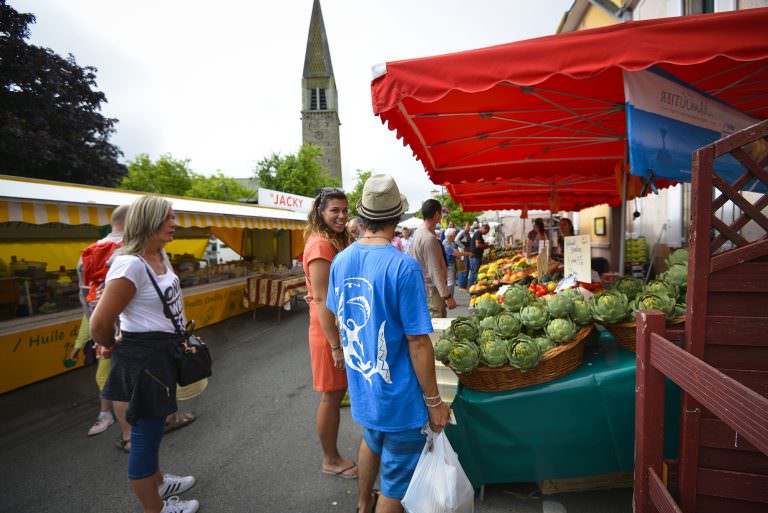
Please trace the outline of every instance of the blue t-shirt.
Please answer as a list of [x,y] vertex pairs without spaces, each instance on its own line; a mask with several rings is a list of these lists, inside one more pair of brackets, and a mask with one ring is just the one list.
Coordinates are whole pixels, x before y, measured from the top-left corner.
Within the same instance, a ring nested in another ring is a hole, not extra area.
[[457,249],[455,243],[451,243],[444,241],[443,243],[444,251],[446,258],[446,262],[448,266],[455,266],[455,258],[454,253]]
[[433,331],[429,314],[422,271],[416,259],[398,251],[391,244],[371,246],[354,243],[335,257],[331,266],[326,306],[338,317],[348,381],[352,417],[356,422],[369,429],[392,432],[421,427],[427,423],[428,416],[421,389],[411,363],[406,335],[428,334]]

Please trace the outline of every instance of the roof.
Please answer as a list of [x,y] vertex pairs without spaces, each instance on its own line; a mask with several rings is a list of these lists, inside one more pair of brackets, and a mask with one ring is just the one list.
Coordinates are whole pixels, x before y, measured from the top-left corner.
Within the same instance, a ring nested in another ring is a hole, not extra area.
[[[478,191],[468,184],[496,182],[497,187],[511,194],[496,196],[497,204],[480,208],[535,208],[514,195],[514,180],[537,180],[551,185],[591,177],[598,191],[606,192],[614,203],[621,200],[616,187],[616,167],[624,163],[627,134],[623,72],[658,67],[727,104],[760,120],[768,115],[768,8],[632,22],[561,34],[446,55],[386,63],[385,72],[371,82],[373,112],[411,148],[435,184],[448,186],[455,200],[467,207],[470,201],[459,194],[460,184],[467,184],[463,192]],[[577,204],[606,201],[597,194]],[[560,190],[564,202],[569,188]]]
[[[33,224],[44,224],[50,222],[60,222],[66,224],[89,224],[102,225],[109,224],[109,215],[114,207],[132,202],[147,193],[130,191],[0,175],[0,222],[25,222]],[[161,195],[172,203],[179,224],[186,227],[193,226],[203,227],[208,226],[254,228],[301,229],[307,219],[305,214],[285,210],[234,203]]]
[[303,78],[316,77],[329,77],[333,76],[333,71],[327,35],[325,30],[323,18],[319,0],[314,0],[308,35],[303,72]]

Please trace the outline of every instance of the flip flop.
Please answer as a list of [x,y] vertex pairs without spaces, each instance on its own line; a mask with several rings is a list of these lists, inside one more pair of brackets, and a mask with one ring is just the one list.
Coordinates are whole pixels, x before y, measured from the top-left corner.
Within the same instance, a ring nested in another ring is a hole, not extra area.
[[353,462],[352,465],[338,471],[327,470],[321,468],[321,472],[325,474],[332,475],[344,479],[357,479],[359,475],[349,475],[345,473],[351,470],[357,468],[357,464]]
[[126,453],[130,453],[130,440],[125,440],[122,438],[122,434],[118,436],[118,437],[115,441],[115,447]]
[[181,428],[182,428],[192,423],[196,420],[196,416],[192,412],[188,412],[180,413],[176,413],[172,414],[173,416],[171,421],[166,421],[164,430],[165,434]]

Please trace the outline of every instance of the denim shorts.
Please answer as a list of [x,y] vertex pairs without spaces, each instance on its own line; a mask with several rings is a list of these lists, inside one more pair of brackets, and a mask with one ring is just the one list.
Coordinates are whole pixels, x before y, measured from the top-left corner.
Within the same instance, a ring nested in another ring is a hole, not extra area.
[[375,453],[381,456],[380,475],[381,492],[384,497],[400,499],[404,497],[426,441],[426,437],[419,428],[396,432],[384,432],[365,428],[363,433],[367,445]]
[[165,417],[138,418],[131,428],[131,447],[128,459],[128,472],[130,480],[140,480],[151,476],[159,471],[159,446],[164,433]]

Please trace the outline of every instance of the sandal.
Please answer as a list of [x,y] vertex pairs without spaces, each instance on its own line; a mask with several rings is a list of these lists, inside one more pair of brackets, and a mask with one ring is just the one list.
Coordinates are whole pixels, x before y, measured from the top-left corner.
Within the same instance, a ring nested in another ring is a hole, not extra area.
[[353,464],[338,471],[328,470],[321,467],[321,472],[325,474],[333,475],[340,478],[345,479],[358,479],[358,474],[351,475],[347,473],[352,470],[357,468],[357,464],[354,462],[351,463]]
[[116,439],[114,444],[117,448],[126,453],[130,453],[130,439],[126,440],[122,438],[122,434],[120,434],[117,439]]
[[196,416],[192,412],[188,412],[180,413],[177,412],[172,414],[170,420],[166,419],[164,431],[166,433],[182,428],[190,424],[196,420]]

